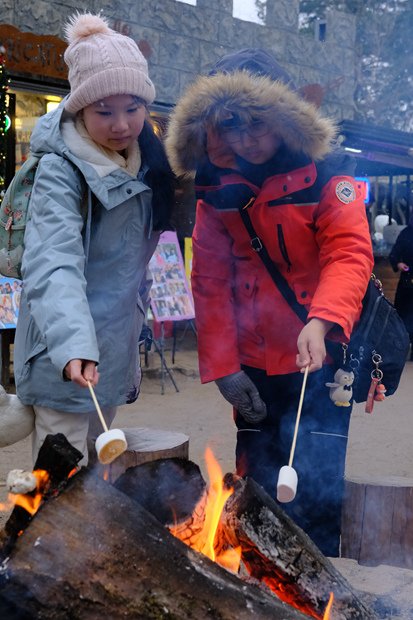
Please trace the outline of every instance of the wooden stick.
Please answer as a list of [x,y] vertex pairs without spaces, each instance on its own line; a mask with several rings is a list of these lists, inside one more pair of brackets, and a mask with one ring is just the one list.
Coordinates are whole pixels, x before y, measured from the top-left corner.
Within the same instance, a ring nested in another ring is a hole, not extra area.
[[89,389],[93,400],[99,417],[105,432],[109,430],[98,402],[92,385],[90,381],[89,380],[87,381]]
[[295,428],[294,433],[293,440],[290,453],[289,463],[289,467],[292,467],[298,431],[299,424],[301,413],[303,402],[306,383],[308,375],[309,365],[305,369],[299,403],[297,413]]

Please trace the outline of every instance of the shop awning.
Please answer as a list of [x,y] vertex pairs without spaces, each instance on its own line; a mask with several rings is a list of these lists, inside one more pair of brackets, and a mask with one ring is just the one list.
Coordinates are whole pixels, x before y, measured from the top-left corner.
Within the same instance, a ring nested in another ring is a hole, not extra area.
[[339,125],[342,148],[357,159],[357,166],[356,173],[360,176],[384,176],[407,175],[413,174],[413,134],[348,120],[344,120]]

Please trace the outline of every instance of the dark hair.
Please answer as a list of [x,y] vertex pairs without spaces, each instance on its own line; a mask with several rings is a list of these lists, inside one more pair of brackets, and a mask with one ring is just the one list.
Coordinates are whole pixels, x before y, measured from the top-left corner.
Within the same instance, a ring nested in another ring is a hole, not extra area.
[[152,204],[153,214],[153,230],[160,231],[170,229],[171,225],[171,218],[175,200],[175,196],[176,178],[169,164],[163,145],[156,135],[150,123],[145,121],[144,126],[139,136],[138,141],[142,157],[142,162],[147,165],[149,169],[145,177],[145,181],[152,190],[153,194]]

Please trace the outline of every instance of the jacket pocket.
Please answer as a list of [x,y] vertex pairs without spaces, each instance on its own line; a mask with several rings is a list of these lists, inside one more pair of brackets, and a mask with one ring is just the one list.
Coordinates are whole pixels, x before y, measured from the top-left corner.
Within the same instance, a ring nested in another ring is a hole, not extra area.
[[290,260],[285,240],[284,235],[283,228],[281,224],[277,224],[277,234],[280,251],[283,258],[287,265],[287,271],[289,272],[291,269],[292,264]]
[[48,348],[33,320],[30,318],[26,334],[25,335],[24,347],[19,347],[21,351],[20,356],[16,350],[15,356],[16,360],[15,367],[16,372],[19,372],[19,379],[25,379],[29,374],[33,360]]
[[257,344],[261,344],[264,340],[257,332],[258,319],[257,296],[257,277],[248,275],[241,275],[237,278],[235,302],[235,312],[237,319],[238,332],[241,340],[251,341]]

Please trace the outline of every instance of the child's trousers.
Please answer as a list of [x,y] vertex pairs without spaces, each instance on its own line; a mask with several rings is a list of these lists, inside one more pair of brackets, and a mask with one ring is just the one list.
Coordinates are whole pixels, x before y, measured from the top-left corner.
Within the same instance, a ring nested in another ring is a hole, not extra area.
[[[89,460],[88,453],[88,444],[93,444],[98,435],[104,431],[98,415],[95,410],[84,413],[71,413],[60,411],[45,407],[39,406],[34,406],[35,416],[35,428],[32,435],[32,448],[33,462],[35,462],[40,448],[47,434],[53,434],[62,433],[73,446],[83,453],[83,458],[79,463],[80,466],[86,466]],[[115,417],[117,409],[116,407],[102,409],[103,415],[109,428]]]
[[[328,366],[308,376],[306,388],[292,467],[297,471],[298,485],[295,499],[289,503],[280,504],[281,508],[307,533],[326,556],[334,557],[339,555],[341,523],[341,513],[344,485],[345,461],[350,417],[352,406],[344,407],[334,405],[329,396],[329,388],[324,384],[333,380],[334,369]],[[279,471],[284,464],[288,466],[303,378],[302,373],[274,376],[267,376],[265,371],[248,367],[243,367],[255,384],[267,406],[268,417],[258,425],[250,425],[235,411],[235,421],[238,427],[236,453],[237,473],[243,476],[250,476],[263,487],[272,498],[276,499],[276,489]]]

